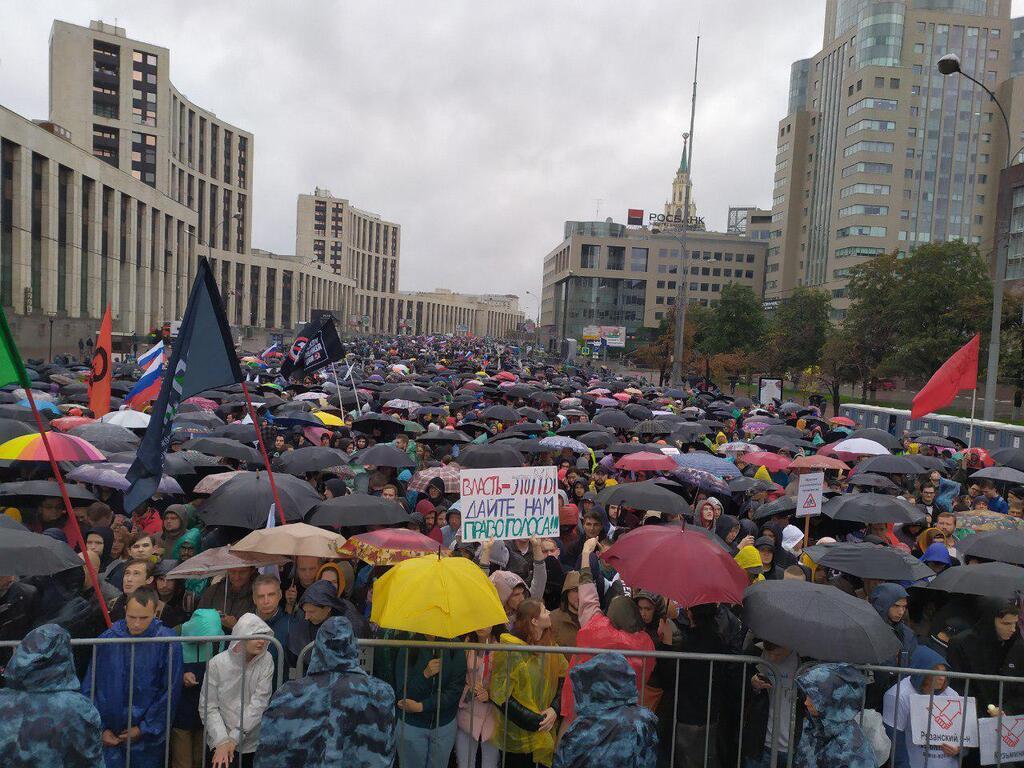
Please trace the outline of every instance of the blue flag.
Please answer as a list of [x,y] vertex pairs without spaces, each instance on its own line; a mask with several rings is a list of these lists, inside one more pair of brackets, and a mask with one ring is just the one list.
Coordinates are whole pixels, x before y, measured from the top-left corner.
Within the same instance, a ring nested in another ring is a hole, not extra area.
[[196,276],[158,397],[151,412],[151,419],[134,461],[126,477],[131,486],[124,499],[125,513],[130,513],[155,493],[163,473],[164,457],[169,446],[172,421],[181,402],[205,390],[242,381],[242,376],[218,289],[207,260],[200,256]]

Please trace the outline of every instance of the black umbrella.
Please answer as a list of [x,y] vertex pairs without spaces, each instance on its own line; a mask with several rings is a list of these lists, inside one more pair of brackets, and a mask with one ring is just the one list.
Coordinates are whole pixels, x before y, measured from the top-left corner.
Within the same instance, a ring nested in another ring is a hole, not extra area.
[[958,446],[950,440],[937,435],[924,435],[916,438],[915,441],[920,444],[934,446],[932,447],[954,449]]
[[20,436],[35,433],[37,430],[30,426],[27,422],[8,418],[0,418],[0,444]]
[[971,480],[992,480],[992,481],[1013,483],[1018,485],[1024,483],[1024,472],[1005,466],[992,466],[980,470],[970,475]]
[[623,483],[604,490],[599,494],[598,499],[606,508],[609,503],[646,511],[651,510],[670,514],[685,515],[690,512],[689,505],[678,495],[657,484],[653,481],[647,481],[636,483]]
[[921,521],[926,515],[923,509],[900,498],[887,495],[871,493],[858,493],[837,496],[825,502],[822,508],[823,515],[835,520],[858,522],[865,524],[880,523],[913,523]]
[[768,449],[781,450],[785,450],[794,454],[798,451],[792,440],[784,436],[775,434],[764,434],[755,438],[752,442],[757,446]]
[[45,535],[5,528],[0,539],[0,574],[21,577],[50,575],[74,568],[81,568],[83,562],[69,545]]
[[634,419],[641,420],[650,420],[653,416],[653,411],[649,408],[637,403],[631,403],[624,406],[622,410],[627,415]]
[[823,661],[881,664],[894,662],[901,649],[901,644],[892,630],[882,619],[870,603],[847,594],[835,587],[794,580],[775,580],[754,584],[746,590],[743,605],[743,621],[756,637],[794,651],[801,657]]
[[543,425],[537,423],[525,422],[511,427],[504,431],[514,433],[518,433],[525,436],[534,436],[542,434],[546,434],[547,430]]
[[803,552],[818,566],[822,566],[861,578],[875,579],[886,581],[915,581],[933,576],[934,572],[928,566],[911,555],[896,548],[867,543],[836,543],[817,545],[805,548]]
[[488,468],[517,467],[523,465],[523,460],[519,450],[506,442],[495,444],[469,446],[462,451],[459,457],[459,465],[465,468]]
[[859,428],[850,433],[849,438],[864,438],[876,442],[891,451],[900,450],[902,445],[899,439],[890,433],[884,430],[876,428]]
[[513,423],[519,420],[519,414],[513,409],[507,406],[501,405],[494,405],[485,409],[481,414],[481,418],[488,420],[494,420]]
[[763,435],[775,435],[783,437],[791,441],[796,440],[802,440],[805,434],[799,429],[793,426],[782,424],[784,425],[773,425],[764,430]]
[[794,513],[796,508],[796,500],[793,496],[784,495],[773,501],[762,505],[756,509],[752,517],[755,521],[767,519],[775,515],[788,514]]
[[1014,530],[997,530],[983,531],[965,537],[957,543],[958,552],[963,556],[1024,566],[1024,530],[1016,529]]
[[[58,484],[52,480],[31,480],[0,483],[0,498],[7,502],[11,502],[21,499],[31,499],[36,503],[39,498],[48,497],[61,498],[61,493]],[[71,501],[78,501],[90,503],[98,499],[83,486],[70,483],[66,483],[65,487]],[[17,506],[12,503],[8,503],[7,506]]]
[[989,597],[1008,600],[1014,597],[1017,592],[1024,590],[1024,568],[1002,562],[990,562],[949,568],[939,574],[927,585],[928,589],[942,592]]
[[349,456],[340,450],[319,446],[310,446],[284,452],[279,458],[274,461],[274,469],[293,475],[302,475],[306,473],[317,472],[333,467],[346,466],[349,461]]
[[674,428],[670,423],[656,419],[648,419],[637,424],[631,431],[639,435],[668,435],[672,433]]
[[[213,430],[210,436],[223,437],[240,442],[249,443],[256,443],[259,438],[256,427],[252,423],[246,424],[235,422]],[[324,426],[317,419],[315,426]]]
[[464,421],[457,424],[457,429],[462,431],[470,435],[475,438],[482,434],[492,435],[494,432],[485,422],[479,421]]
[[876,490],[889,491],[899,491],[900,487],[888,478],[879,474],[867,472],[856,472],[849,477],[849,485],[857,487],[864,487]]
[[396,468],[408,468],[415,467],[416,463],[407,453],[391,445],[383,444],[377,444],[361,451],[353,456],[352,460],[360,464]]
[[141,440],[137,435],[127,428],[111,424],[97,422],[76,427],[70,430],[68,434],[84,439],[100,450],[106,452],[118,452],[135,450],[140,444]]
[[756,478],[741,475],[728,481],[727,484],[732,493],[741,493],[751,491],[763,491],[770,490],[774,485]]
[[179,413],[175,416],[174,421],[175,426],[191,424],[198,424],[214,428],[224,426],[224,421],[213,413],[206,411],[200,411],[188,413]]
[[581,435],[596,430],[595,424],[591,422],[575,422],[563,426],[557,430],[557,434],[561,436],[566,436]]
[[557,404],[560,399],[558,395],[552,392],[547,391],[533,392],[529,397],[534,403],[549,404]]
[[944,471],[946,468],[946,462],[941,458],[937,456],[928,456],[920,454],[915,454],[906,456],[928,473],[934,470]]
[[[266,526],[269,512],[274,500],[267,473],[262,471],[242,473],[233,477],[215,490],[199,511],[200,516],[207,526],[220,525],[244,528],[252,530]],[[275,474],[274,478],[286,521],[291,522],[301,521],[304,517],[321,499],[307,481],[287,474]]]
[[387,399],[398,399],[407,400],[420,403],[433,403],[437,398],[432,394],[422,387],[410,384],[401,384],[385,391]]
[[869,457],[859,462],[856,467],[857,472],[869,472],[881,474],[923,474],[927,471],[908,456],[878,455]]
[[586,434],[578,435],[576,439],[588,447],[595,449],[601,449],[606,448],[614,442],[614,437],[606,432],[599,431],[584,433]]
[[248,463],[259,463],[261,459],[260,453],[253,448],[242,444],[233,439],[213,437],[198,437],[181,444],[184,449],[197,451],[208,455],[234,459]]
[[385,416],[378,414],[371,414],[353,419],[351,426],[351,431],[368,435],[378,435],[385,440],[392,440],[399,434],[404,432],[405,426],[401,421],[390,416]]
[[607,408],[602,410],[593,417],[593,424],[609,427],[619,431],[632,431],[637,423],[635,420],[622,411],[616,408]]
[[472,438],[460,430],[451,430],[445,429],[426,433],[416,438],[418,442],[430,445],[451,444],[469,443],[472,442]]
[[364,494],[354,494],[326,500],[317,504],[306,516],[306,522],[312,525],[327,526],[336,528],[372,525],[389,525],[407,522],[409,515],[398,502]]
[[990,455],[998,464],[1020,470],[1024,471],[1024,449],[1007,447],[994,450]]
[[639,452],[650,451],[650,446],[644,445],[637,443],[613,443],[605,449],[606,453],[615,456],[620,456]]
[[520,417],[526,418],[535,421],[539,422],[548,420],[549,417],[543,412],[535,408],[524,406],[523,407],[517,408],[516,411]]

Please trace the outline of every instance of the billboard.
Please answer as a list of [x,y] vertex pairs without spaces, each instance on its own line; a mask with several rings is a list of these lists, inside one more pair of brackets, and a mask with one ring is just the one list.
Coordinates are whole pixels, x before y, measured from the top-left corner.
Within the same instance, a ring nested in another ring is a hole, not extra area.
[[643,224],[644,209],[631,209],[633,208],[627,210],[627,224],[633,226],[639,226]]
[[599,341],[604,339],[608,347],[613,348],[624,348],[626,339],[626,330],[624,326],[585,326],[582,331],[582,341]]

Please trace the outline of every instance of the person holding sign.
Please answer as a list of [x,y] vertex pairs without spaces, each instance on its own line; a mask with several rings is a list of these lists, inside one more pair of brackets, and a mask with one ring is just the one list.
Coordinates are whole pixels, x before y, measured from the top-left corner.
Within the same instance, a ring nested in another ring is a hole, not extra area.
[[[895,741],[894,768],[923,768],[926,764],[931,768],[954,768],[958,763],[959,746],[952,744],[934,744],[930,746],[915,744],[913,730],[910,725],[911,698],[914,693],[932,697],[933,702],[938,703],[947,698],[958,698],[957,693],[948,687],[946,676],[916,674],[901,680],[884,694],[883,719],[888,735]],[[910,666],[916,669],[943,671],[948,669],[945,661],[937,652],[925,646],[918,646],[911,657]]]

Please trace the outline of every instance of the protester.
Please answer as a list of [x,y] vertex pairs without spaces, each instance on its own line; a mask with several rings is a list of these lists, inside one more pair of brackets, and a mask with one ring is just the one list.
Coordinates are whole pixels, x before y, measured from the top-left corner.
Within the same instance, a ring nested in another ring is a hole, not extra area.
[[798,676],[797,683],[804,698],[806,713],[794,756],[794,765],[800,768],[876,768],[875,755],[858,722],[865,681],[863,673],[846,664],[818,664]]

